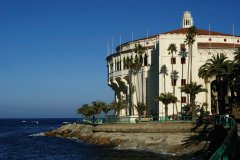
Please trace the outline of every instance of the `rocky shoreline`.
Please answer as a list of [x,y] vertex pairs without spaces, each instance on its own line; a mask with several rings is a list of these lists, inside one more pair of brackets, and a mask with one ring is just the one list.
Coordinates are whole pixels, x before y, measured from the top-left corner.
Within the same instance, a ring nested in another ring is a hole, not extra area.
[[84,142],[96,144],[101,145],[112,146],[116,149],[125,150],[133,150],[146,151],[155,153],[160,154],[169,154],[177,156],[182,156],[195,157],[199,155],[203,152],[206,147],[207,143],[206,138],[208,130],[212,128],[212,125],[195,126],[197,124],[189,123],[151,123],[129,124],[113,124],[99,125],[95,126],[86,124],[80,124],[74,123],[65,125],[55,130],[43,133],[45,136],[49,136],[69,138],[76,138]]

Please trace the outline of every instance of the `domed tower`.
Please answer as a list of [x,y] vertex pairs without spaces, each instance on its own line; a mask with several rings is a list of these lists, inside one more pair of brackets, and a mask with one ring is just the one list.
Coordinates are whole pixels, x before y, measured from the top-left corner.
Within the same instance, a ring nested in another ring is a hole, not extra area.
[[193,19],[190,12],[189,11],[185,11],[182,18],[182,28],[188,28],[192,26],[193,26]]

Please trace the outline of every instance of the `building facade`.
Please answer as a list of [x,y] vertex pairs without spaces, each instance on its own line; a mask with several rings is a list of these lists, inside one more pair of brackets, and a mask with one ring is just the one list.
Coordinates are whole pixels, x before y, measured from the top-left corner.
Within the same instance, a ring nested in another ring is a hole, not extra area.
[[[186,105],[188,101],[187,95],[181,92],[179,88],[187,83],[188,83],[188,56],[184,61],[178,53],[184,49],[188,53],[189,48],[184,41],[185,41],[188,28],[192,26],[194,22],[190,12],[186,11],[183,15],[182,20],[182,27],[178,29],[136,40],[122,44],[116,48],[116,52],[107,57],[108,75],[108,85],[115,91],[115,101],[123,100],[127,101],[129,108],[122,110],[120,115],[125,115],[136,116],[137,112],[134,107],[130,108],[130,106],[134,106],[138,102],[142,102],[147,105],[149,114],[163,116],[164,114],[164,105],[160,102],[155,100],[161,93],[168,92],[174,93],[179,101],[175,107],[169,106],[169,115],[175,114],[180,112],[182,106]],[[196,100],[199,104],[207,103],[208,105],[206,109],[212,113],[218,112],[211,104],[212,93],[211,84],[214,78],[206,81],[198,77],[198,70],[206,61],[206,60],[219,53],[225,54],[229,59],[233,59],[234,55],[234,51],[236,47],[240,47],[240,37],[228,34],[221,33],[208,30],[198,29],[195,41],[192,48],[192,65],[193,63],[192,74],[193,80],[199,84],[201,84],[208,89],[207,93],[201,93],[197,95]],[[141,68],[136,73],[126,65],[129,60],[135,60],[137,57],[141,63]],[[145,48],[145,52],[140,55],[134,52],[135,46],[139,44]],[[167,50],[170,44],[175,44],[177,48],[177,52],[172,55]],[[165,85],[164,82],[164,75],[160,73],[160,70],[163,65],[166,65],[169,74],[165,77]],[[172,67],[177,73],[177,80],[173,81],[171,77]]]

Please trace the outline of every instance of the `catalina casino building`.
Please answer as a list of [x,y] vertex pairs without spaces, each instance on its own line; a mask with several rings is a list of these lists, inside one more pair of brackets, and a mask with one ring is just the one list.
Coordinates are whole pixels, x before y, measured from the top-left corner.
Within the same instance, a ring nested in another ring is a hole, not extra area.
[[[164,103],[155,100],[162,93],[169,92],[174,93],[178,100],[177,104],[173,109],[172,104],[168,104],[168,115],[181,114],[181,107],[187,104],[189,100],[188,96],[179,89],[181,87],[188,83],[188,63],[188,55],[185,59],[178,54],[182,51],[189,52],[189,47],[185,42],[187,32],[189,27],[193,26],[194,22],[190,12],[185,11],[182,18],[181,28],[154,35],[144,38],[131,41],[117,46],[116,52],[106,57],[108,70],[108,84],[114,91],[116,101],[125,100],[128,106],[128,107],[122,110],[120,114],[122,116],[138,116],[137,110],[130,107],[136,105],[138,101],[145,103],[147,107],[147,113],[151,115],[165,116]],[[215,79],[215,78],[208,79],[207,81],[198,77],[198,69],[209,59],[214,55],[222,53],[232,60],[234,56],[234,51],[236,47],[240,47],[240,37],[228,34],[201,29],[197,28],[197,33],[192,48],[192,77],[193,81],[203,85],[204,88],[207,88],[208,92],[202,92],[196,95],[196,102],[200,105],[207,103],[208,105],[205,109],[211,113],[209,114],[217,114],[218,110],[216,105],[212,104],[211,99],[215,95],[212,83]],[[141,63],[140,70],[136,73],[132,73],[132,70],[126,65],[129,60],[135,60],[137,57]],[[141,54],[134,52],[135,46],[139,44],[144,47],[145,51]],[[177,48],[177,52],[169,55],[168,46],[173,43]],[[168,75],[161,74],[161,67],[165,64],[168,71]],[[172,67],[176,75],[172,75]],[[175,77],[173,81],[171,75]]]

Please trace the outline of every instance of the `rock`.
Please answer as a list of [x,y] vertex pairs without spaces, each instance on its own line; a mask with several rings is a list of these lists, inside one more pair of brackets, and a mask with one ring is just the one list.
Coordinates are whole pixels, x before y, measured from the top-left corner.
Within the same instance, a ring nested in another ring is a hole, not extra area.
[[[72,138],[77,138],[83,141],[90,143],[102,145],[106,145],[115,146],[116,149],[129,149],[146,150],[151,152],[160,153],[173,153],[177,155],[192,154],[200,150],[204,147],[204,141],[196,143],[189,143],[188,141],[193,139],[198,136],[202,129],[201,128],[207,129],[202,126],[195,129],[195,132],[192,131],[195,125],[191,123],[178,123],[178,124],[169,122],[171,123],[151,123],[129,124],[118,124],[100,125],[96,126],[81,124],[68,124],[63,126],[58,129],[49,132],[45,132],[45,136],[67,137]],[[211,128],[212,126],[210,125],[206,128]],[[187,147],[183,145],[188,144]]]

